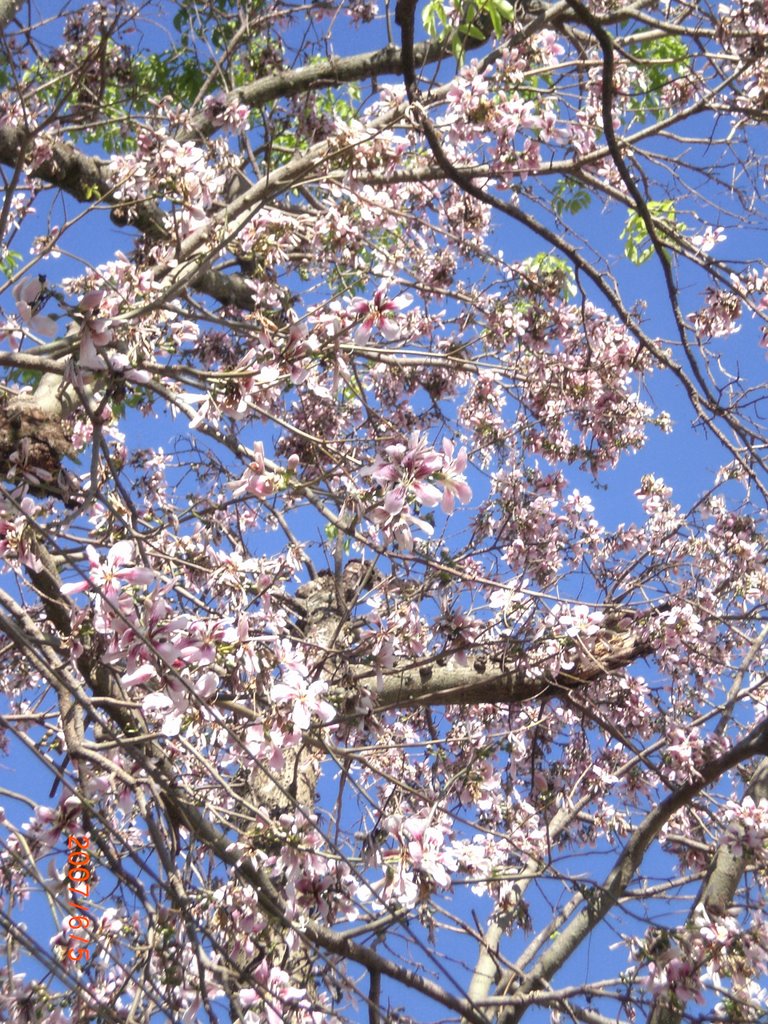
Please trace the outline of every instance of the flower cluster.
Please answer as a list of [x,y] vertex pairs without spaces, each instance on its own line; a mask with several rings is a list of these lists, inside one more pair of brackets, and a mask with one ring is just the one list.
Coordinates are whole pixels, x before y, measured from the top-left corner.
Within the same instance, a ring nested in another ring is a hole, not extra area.
[[409,508],[414,501],[427,508],[438,506],[449,516],[454,510],[456,500],[466,504],[473,496],[464,474],[467,464],[467,453],[464,447],[454,456],[454,444],[448,439],[444,439],[441,453],[432,447],[425,436],[414,431],[406,443],[400,442],[387,445],[371,465],[361,471],[362,476],[371,478],[384,491],[382,502],[369,513],[369,517],[380,529],[397,537],[399,544],[407,550],[412,549],[413,544],[410,526],[415,525],[429,536],[433,531],[429,523],[412,515]]

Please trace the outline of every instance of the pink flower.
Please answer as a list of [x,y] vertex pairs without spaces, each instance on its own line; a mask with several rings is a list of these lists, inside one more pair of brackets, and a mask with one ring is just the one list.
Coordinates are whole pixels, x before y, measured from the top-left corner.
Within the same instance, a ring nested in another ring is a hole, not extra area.
[[110,319],[97,315],[105,296],[104,290],[98,289],[86,293],[79,302],[76,319],[80,325],[79,339],[80,343],[79,361],[81,366],[87,369],[100,370],[106,366],[104,359],[98,350],[105,348],[112,343],[114,335]]
[[451,883],[450,870],[455,870],[457,863],[453,855],[444,848],[444,830],[429,823],[429,818],[420,815],[409,817],[403,824],[403,828],[410,838],[407,844],[408,853],[413,867],[429,876],[440,887],[449,887]]
[[397,443],[386,446],[384,454],[377,457],[372,467],[363,470],[361,475],[370,475],[375,481],[383,486],[400,481],[410,486],[422,504],[433,506],[439,503],[441,495],[438,489],[427,482],[427,478],[440,470],[443,464],[442,457],[430,447],[425,437],[414,431],[409,438],[408,445]]
[[89,545],[86,550],[90,567],[88,578],[75,583],[62,585],[62,594],[67,595],[83,592],[92,588],[97,589],[103,598],[118,594],[122,582],[143,585],[151,583],[155,579],[153,571],[142,566],[136,566],[134,545],[132,541],[125,540],[114,544],[110,549],[105,560],[102,561],[96,549]]
[[40,510],[38,505],[29,496],[25,496],[19,504],[20,515],[6,518],[7,513],[3,512],[0,516],[0,557],[12,563],[16,560],[22,565],[28,566],[34,571],[42,571],[42,564],[36,552],[34,541],[34,534],[28,528],[29,522],[34,520]]
[[272,685],[272,699],[278,704],[292,703],[291,717],[295,728],[302,732],[310,727],[312,715],[316,715],[324,724],[330,722],[337,714],[332,705],[321,698],[327,690],[327,684],[321,681],[309,682],[307,678],[294,669],[289,669],[283,672],[281,681]]
[[306,990],[292,985],[289,975],[283,969],[270,965],[265,958],[253,971],[253,977],[257,987],[239,989],[239,998],[245,1012],[247,1024],[266,1021],[266,1024],[282,1024],[289,1016],[291,1004],[303,1007],[306,1003]]
[[399,484],[385,494],[382,504],[374,508],[369,514],[369,519],[376,525],[385,532],[393,535],[400,549],[409,552],[413,550],[413,539],[410,527],[412,525],[420,529],[428,536],[432,536],[434,529],[429,523],[412,515],[407,509],[405,485]]
[[454,447],[453,442],[446,438],[443,442],[444,463],[438,477],[444,488],[441,504],[442,511],[449,515],[453,512],[456,498],[464,505],[472,500],[472,491],[464,476],[468,460],[466,447],[462,447],[454,460],[453,455]]
[[695,234],[691,238],[691,243],[699,253],[709,253],[714,247],[714,246],[727,239],[727,235],[722,227],[715,228],[711,226],[706,226],[703,232]]
[[57,332],[57,325],[55,320],[51,317],[38,312],[44,300],[45,284],[45,277],[41,274],[38,278],[25,277],[15,285],[12,292],[22,322],[29,328],[30,332],[49,339],[54,337]]
[[378,328],[387,341],[394,341],[400,337],[401,329],[395,314],[410,305],[413,301],[411,296],[407,294],[401,295],[394,299],[387,299],[387,284],[382,284],[375,292],[372,301],[361,299],[355,300],[348,306],[348,311],[356,316],[363,316],[362,322],[355,331],[353,338],[355,342],[368,342],[374,328]]
[[277,772],[282,770],[285,762],[282,750],[286,736],[277,726],[272,725],[266,734],[263,723],[259,722],[247,728],[243,744],[244,748],[250,756],[258,760],[272,771]]
[[566,52],[563,46],[558,41],[558,37],[556,32],[550,29],[545,29],[537,34],[532,41],[532,47],[540,53],[543,59],[548,59],[554,61]]
[[[411,495],[424,506],[433,507],[439,504],[446,514],[453,512],[456,498],[463,503],[471,500],[472,492],[463,474],[467,464],[467,450],[463,447],[453,459],[454,445],[449,439],[444,439],[442,455],[431,447],[425,436],[415,431],[410,436],[407,445],[400,443],[388,445],[371,466],[364,469],[362,475],[371,477],[384,488],[389,484],[395,485],[385,496],[380,511],[392,516],[401,510]],[[438,485],[442,484],[443,492]]]
[[[266,470],[263,442],[257,440],[253,447],[253,459],[239,479],[228,483],[227,487],[232,490],[232,494],[234,498],[250,495],[265,497],[273,493],[274,489],[274,475]],[[293,467],[299,463],[297,459]]]

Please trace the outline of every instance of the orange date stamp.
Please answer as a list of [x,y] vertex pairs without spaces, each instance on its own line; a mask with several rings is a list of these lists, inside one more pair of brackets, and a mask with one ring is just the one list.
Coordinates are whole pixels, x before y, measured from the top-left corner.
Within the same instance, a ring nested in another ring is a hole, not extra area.
[[[66,956],[71,962],[90,961],[90,952],[89,943],[92,937],[94,922],[88,902],[90,898],[92,872],[90,867],[91,857],[88,851],[90,841],[87,836],[70,835],[68,839],[69,854],[67,859],[68,865],[67,877],[69,882],[69,906],[79,912],[69,917],[68,926],[70,934]],[[80,901],[76,903],[75,896]]]

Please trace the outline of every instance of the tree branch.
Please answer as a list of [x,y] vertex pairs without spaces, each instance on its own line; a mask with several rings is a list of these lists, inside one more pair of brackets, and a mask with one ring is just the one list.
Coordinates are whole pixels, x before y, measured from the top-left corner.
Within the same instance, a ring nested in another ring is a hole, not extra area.
[[[321,60],[297,69],[283,71],[263,78],[231,91],[224,98],[225,103],[243,103],[252,109],[262,107],[274,100],[293,97],[319,89],[386,75],[398,76],[403,73],[404,61],[401,49],[395,46],[389,46],[382,49],[352,56]],[[412,48],[411,64],[417,68],[442,60],[451,50],[438,40],[418,44]],[[213,135],[218,128],[207,113],[196,114],[189,126],[179,135],[180,141]],[[483,45],[481,41],[469,40],[468,49]]]
[[[108,161],[85,154],[68,142],[61,141],[52,145],[48,156],[28,169],[28,176],[59,188],[81,203],[101,202],[114,211],[123,209],[126,205],[116,198],[108,174]],[[185,283],[227,305],[236,305],[246,309],[254,308],[253,294],[244,277],[239,274],[225,274],[207,267],[189,275]],[[113,218],[119,226],[134,226],[151,241],[167,242],[170,237],[159,208],[152,202],[130,204],[130,217]],[[0,163],[16,168],[20,156],[33,145],[34,135],[20,127],[4,126],[0,129]]]
[[[470,668],[456,664],[444,665],[434,662],[408,666],[386,675],[375,696],[378,710],[421,705],[430,706],[516,703],[538,697],[553,696],[560,692],[584,686],[614,671],[620,671],[639,659],[649,656],[654,650],[650,635],[654,621],[664,605],[651,612],[634,618],[626,628],[613,632],[609,628],[597,637],[592,651],[580,651],[571,670],[561,671],[553,677],[544,673],[538,678],[531,676],[536,654],[528,650],[523,655],[514,650],[499,653],[493,661],[477,657]],[[356,674],[359,681],[372,676],[371,670],[367,669]]]
[[[740,846],[741,853],[735,852],[734,848],[721,842],[713,859],[710,869],[688,919],[689,923],[698,909],[702,907],[711,917],[716,918],[728,913],[749,860],[747,844]],[[683,1014],[682,1005],[657,998],[648,1020],[648,1024],[680,1024]],[[756,767],[745,795],[758,803],[762,800],[768,800],[768,760],[764,759]]]
[[[645,816],[630,838],[605,882],[591,893],[586,906],[556,937],[523,983],[518,986],[516,975],[506,971],[499,983],[499,991],[514,993],[515,997],[529,995],[545,987],[581,943],[618,902],[628,886],[650,845],[665,823],[679,810],[690,803],[697,794],[735,767],[755,756],[768,754],[768,717],[759,722],[741,742],[719,757],[708,762],[701,768],[699,777],[672,793]],[[501,1024],[517,1024],[529,1003],[525,1001],[501,1017]]]

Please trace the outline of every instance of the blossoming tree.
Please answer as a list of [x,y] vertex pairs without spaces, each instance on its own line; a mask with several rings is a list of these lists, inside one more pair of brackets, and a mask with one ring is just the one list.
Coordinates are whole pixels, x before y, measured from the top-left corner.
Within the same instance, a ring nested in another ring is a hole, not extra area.
[[17,1022],[291,1021],[634,1022],[765,1021],[767,952],[768,752],[765,338],[768,274],[760,259],[768,66],[768,11],[763,3],[465,0],[294,3],[289,0],[74,0],[65,4],[0,0],[0,161],[5,187],[0,216],[0,558],[2,789],[0,1019]]

